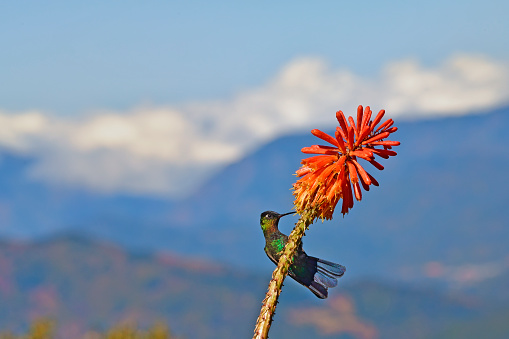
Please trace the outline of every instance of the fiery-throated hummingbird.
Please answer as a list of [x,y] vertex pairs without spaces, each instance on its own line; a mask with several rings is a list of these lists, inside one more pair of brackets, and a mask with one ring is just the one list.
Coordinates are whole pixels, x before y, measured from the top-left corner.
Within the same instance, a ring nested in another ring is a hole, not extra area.
[[[310,289],[318,298],[325,299],[328,295],[328,289],[337,286],[337,279],[343,275],[346,269],[344,266],[314,257],[307,255],[302,248],[301,242],[294,255],[294,260],[288,271],[289,276],[304,286]],[[282,214],[272,211],[266,211],[261,214],[260,223],[266,241],[265,250],[268,257],[277,265],[289,237],[278,230],[278,224],[281,217],[287,215],[295,213],[293,212]]]

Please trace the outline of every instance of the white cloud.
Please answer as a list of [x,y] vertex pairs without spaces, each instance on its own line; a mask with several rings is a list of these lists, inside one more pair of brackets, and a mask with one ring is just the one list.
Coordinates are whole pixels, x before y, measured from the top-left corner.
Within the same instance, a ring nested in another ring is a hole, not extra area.
[[509,101],[509,70],[507,65],[491,61],[481,57],[458,56],[449,60],[443,65],[436,69],[424,69],[414,61],[401,62],[388,66],[384,71],[381,79],[386,89],[383,93],[385,100],[381,98],[381,104],[399,115],[409,112],[416,114],[439,115],[463,114],[467,112],[499,105]]
[[438,115],[457,115],[509,103],[509,69],[507,64],[476,56],[461,55],[452,58],[436,68],[425,68],[415,61],[407,60],[393,63],[384,68],[376,78],[365,78],[343,69],[333,70],[320,58],[305,58],[291,62],[263,86],[239,93],[231,99],[212,102],[196,102],[177,107],[141,107],[125,112],[96,112],[80,118],[61,118],[38,112],[30,112],[11,114],[0,112],[0,147],[16,152],[34,156],[37,160],[30,170],[31,177],[55,183],[75,185],[106,192],[128,192],[140,194],[162,194],[177,195],[201,182],[210,170],[236,160],[249,150],[280,134],[334,124],[334,112],[340,108],[347,114],[353,114],[358,104],[369,105],[375,110],[383,108],[393,117],[408,118]]
[[23,153],[30,152],[33,147],[34,140],[38,135],[43,134],[45,129],[47,128],[48,120],[44,115],[38,112],[28,112],[17,115],[10,115],[0,112],[0,144],[1,146],[15,151],[19,153]]

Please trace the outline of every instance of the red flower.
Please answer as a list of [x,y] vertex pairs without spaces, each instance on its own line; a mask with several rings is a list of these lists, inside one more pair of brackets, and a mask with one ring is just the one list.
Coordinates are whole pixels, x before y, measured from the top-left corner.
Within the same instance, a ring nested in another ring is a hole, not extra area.
[[317,129],[311,130],[312,134],[331,144],[332,146],[313,145],[302,149],[302,153],[321,154],[302,160],[302,167],[296,171],[296,175],[301,178],[293,186],[295,198],[294,204],[297,212],[302,213],[305,209],[314,210],[314,216],[324,219],[331,219],[335,208],[340,199],[343,199],[341,213],[346,214],[353,206],[353,195],[359,202],[362,198],[361,185],[367,192],[371,184],[378,186],[378,182],[358,163],[358,157],[367,161],[382,171],[384,167],[375,160],[375,155],[386,159],[398,154],[391,150],[392,146],[398,146],[401,142],[385,140],[390,134],[396,131],[398,127],[393,127],[393,119],[388,119],[377,127],[386,112],[382,109],[375,118],[370,121],[372,113],[369,106],[364,109],[360,105],[357,110],[357,124],[351,116],[346,120],[342,111],[337,111],[336,116],[339,124],[333,137]]

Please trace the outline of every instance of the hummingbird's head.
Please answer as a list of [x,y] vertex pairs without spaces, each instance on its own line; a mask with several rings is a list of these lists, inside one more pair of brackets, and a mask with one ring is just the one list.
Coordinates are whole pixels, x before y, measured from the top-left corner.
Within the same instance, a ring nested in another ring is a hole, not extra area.
[[270,230],[274,231],[277,230],[278,223],[280,218],[287,215],[292,214],[296,213],[295,212],[291,212],[282,214],[272,211],[266,211],[262,213],[261,214],[260,219],[260,223],[261,227],[264,232],[264,233]]

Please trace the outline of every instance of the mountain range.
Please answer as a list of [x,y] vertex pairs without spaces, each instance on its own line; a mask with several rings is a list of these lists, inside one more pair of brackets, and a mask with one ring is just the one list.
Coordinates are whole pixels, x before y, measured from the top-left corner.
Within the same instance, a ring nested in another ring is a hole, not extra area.
[[[0,150],[0,249],[0,306],[0,328],[21,331],[28,322],[40,316],[53,316],[59,321],[62,333],[74,333],[95,327],[102,329],[118,321],[132,320],[146,326],[160,318],[168,322],[173,332],[191,338],[241,337],[250,336],[273,266],[263,252],[264,241],[259,225],[259,215],[264,210],[291,211],[293,198],[290,190],[302,157],[300,148],[322,142],[310,134],[281,136],[219,171],[197,190],[181,200],[141,196],[109,195],[62,186],[46,184],[31,178],[30,169],[36,159]],[[433,120],[396,122],[399,129],[393,136],[402,143],[396,149],[398,156],[382,162],[385,170],[367,169],[380,182],[344,218],[338,213],[332,221],[314,223],[304,237],[304,248],[309,254],[346,265],[347,272],[325,302],[318,301],[305,289],[290,280],[286,282],[271,335],[278,337],[392,338],[396,337],[463,338],[481,333],[486,337],[505,338],[509,332],[505,320],[509,314],[506,304],[509,299],[509,209],[509,185],[505,179],[509,169],[509,154],[504,143],[509,138],[509,106],[489,112]],[[281,230],[289,234],[297,216],[288,216],[281,220]]]
[[[251,336],[255,322],[270,276],[234,269],[211,262],[167,254],[133,253],[113,244],[77,236],[61,236],[37,242],[0,242],[0,333],[7,331],[18,333],[26,332],[28,324],[38,319],[49,319],[56,322],[60,338],[83,338],[83,333],[91,331],[102,332],[113,325],[134,323],[140,328],[145,328],[156,322],[165,322],[179,338],[238,338]],[[271,332],[271,338],[355,338],[359,339],[410,338],[506,338],[509,333],[507,322],[509,295],[487,298],[479,293],[445,293],[434,289],[369,280],[348,281],[341,279],[339,286],[331,290],[328,300],[320,300],[306,289],[289,279],[285,284]],[[489,286],[498,291],[509,283],[509,275],[475,284],[479,292]]]
[[[364,195],[346,217],[337,216],[331,221],[312,225],[304,241],[306,252],[346,265],[352,277],[375,276],[387,279],[418,281],[440,277],[441,283],[467,285],[470,279],[480,279],[473,267],[491,267],[489,274],[501,274],[507,270],[509,253],[506,241],[509,237],[509,211],[506,207],[509,196],[509,185],[505,177],[509,170],[509,154],[504,143],[509,138],[509,106],[494,111],[444,119],[396,122],[399,129],[393,136],[402,143],[396,149],[398,156],[382,162],[386,170],[368,169],[381,184]],[[302,156],[300,148],[321,142],[310,134],[282,136],[220,171],[194,193],[178,201],[154,197],[118,195],[107,195],[65,187],[53,186],[30,179],[30,164],[37,160],[2,152],[0,163],[0,236],[12,239],[36,240],[59,233],[85,234],[114,242],[135,250],[168,251],[268,273],[272,269],[263,252],[264,241],[258,223],[260,213],[268,209],[286,213],[292,209],[291,187]],[[282,230],[287,234],[298,217],[286,217],[281,223]],[[469,267],[474,272],[471,276],[458,274]],[[439,266],[440,275],[429,271]]]

